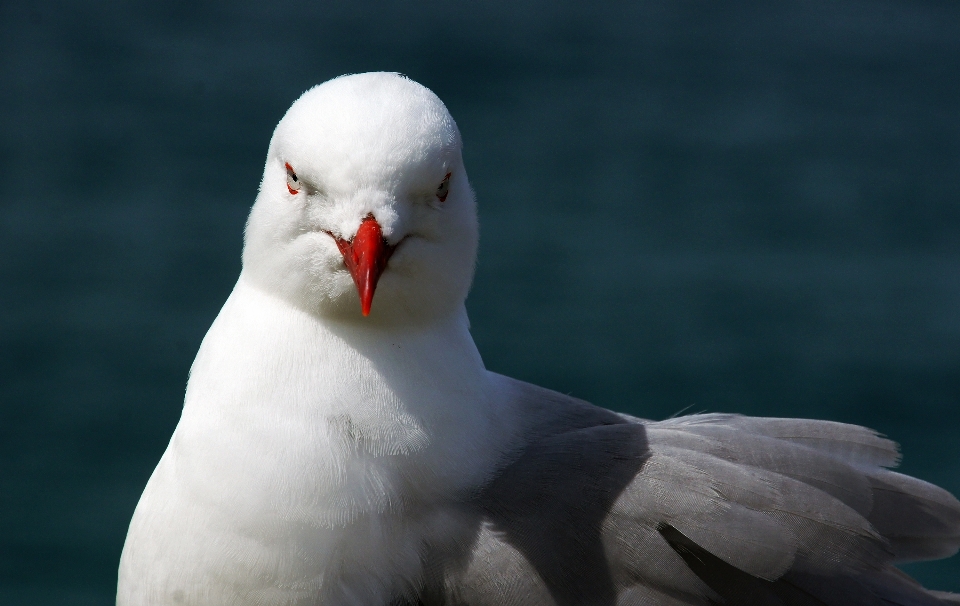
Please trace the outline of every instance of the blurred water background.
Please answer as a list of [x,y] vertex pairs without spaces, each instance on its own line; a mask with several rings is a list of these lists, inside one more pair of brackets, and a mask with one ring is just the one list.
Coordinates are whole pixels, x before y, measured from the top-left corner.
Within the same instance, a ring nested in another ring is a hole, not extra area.
[[[304,89],[344,72],[401,71],[431,88],[448,104],[464,135],[466,164],[482,210],[481,256],[469,307],[476,339],[489,368],[641,416],[657,419],[683,410],[826,418],[872,426],[904,445],[904,470],[960,492],[960,4],[954,1],[610,2],[598,7],[582,2],[190,2],[0,2],[0,604],[111,605],[121,544],[136,502],[178,419],[187,373],[196,349],[239,273],[243,223],[257,190],[269,136],[286,108]],[[960,558],[907,568],[927,585],[960,591]]]

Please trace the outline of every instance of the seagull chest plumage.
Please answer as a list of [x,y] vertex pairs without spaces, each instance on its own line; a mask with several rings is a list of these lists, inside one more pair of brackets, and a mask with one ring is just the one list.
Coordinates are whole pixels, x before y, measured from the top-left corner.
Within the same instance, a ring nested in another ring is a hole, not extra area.
[[241,277],[204,340],[191,370],[182,417],[136,509],[120,561],[118,606],[203,605],[551,606],[602,605],[928,605],[960,603],[960,597],[926,591],[892,566],[895,562],[945,557],[960,546],[960,503],[942,489],[889,470],[899,460],[895,445],[864,428],[823,421],[696,415],[654,423],[637,419],[486,371],[469,332],[464,302],[472,280],[478,237],[475,203],[462,162],[459,131],[443,104],[431,91],[397,74],[377,73],[341,77],[309,90],[290,108],[271,139],[261,188],[247,223]]
[[330,326],[241,280],[206,337],[191,371],[182,418],[135,514],[121,566],[120,604],[198,604],[231,603],[236,595],[248,596],[251,604],[317,604],[318,596],[330,594],[322,603],[385,603],[412,590],[404,584],[421,577],[422,546],[467,543],[466,529],[453,506],[487,480],[509,437],[509,411],[498,410],[498,387],[489,380],[469,339],[463,315],[454,315],[441,325],[394,331],[385,346],[367,327]]

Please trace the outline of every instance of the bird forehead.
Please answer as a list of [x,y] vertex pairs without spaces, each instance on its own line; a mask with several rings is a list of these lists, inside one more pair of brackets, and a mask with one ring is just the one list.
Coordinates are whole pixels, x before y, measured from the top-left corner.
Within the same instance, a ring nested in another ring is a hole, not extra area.
[[363,74],[332,80],[308,91],[292,106],[278,128],[284,146],[314,157],[330,157],[346,163],[374,163],[394,166],[420,162],[429,158],[443,156],[445,151],[456,148],[459,142],[456,125],[442,102],[425,87],[394,74]]
[[402,174],[412,178],[416,172],[435,172],[436,165],[444,167],[459,148],[459,136],[456,125],[443,105],[428,89],[404,79],[395,77],[388,81],[389,86],[328,86],[344,78],[332,81],[308,91],[291,108],[278,127],[276,136],[280,155],[299,162],[298,171],[315,169],[329,179],[360,178],[379,181]]
[[292,141],[290,145],[303,160],[326,173],[344,170],[351,174],[368,173],[392,174],[400,170],[415,170],[420,166],[445,159],[455,147],[439,133],[426,130],[418,130],[404,124],[378,124],[371,122],[360,124],[331,121]]

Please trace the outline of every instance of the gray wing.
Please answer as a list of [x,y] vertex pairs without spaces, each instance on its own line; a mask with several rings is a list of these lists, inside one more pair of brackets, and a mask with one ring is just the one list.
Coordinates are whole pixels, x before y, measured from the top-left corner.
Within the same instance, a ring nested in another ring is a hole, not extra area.
[[529,421],[526,443],[475,500],[483,519],[468,561],[446,580],[446,603],[478,605],[760,605],[913,605],[960,604],[960,596],[928,592],[892,565],[897,562],[947,557],[960,547],[960,502],[934,485],[885,469],[898,463],[897,445],[864,428],[825,421],[751,418],[733,415],[695,415],[659,422],[636,420],[537,387],[516,384]]

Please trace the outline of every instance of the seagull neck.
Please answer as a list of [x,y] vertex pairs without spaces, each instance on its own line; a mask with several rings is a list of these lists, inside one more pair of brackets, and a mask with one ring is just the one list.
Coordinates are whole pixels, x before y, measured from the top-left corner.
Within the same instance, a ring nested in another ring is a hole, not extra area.
[[[428,357],[440,354],[443,349],[447,355],[461,356],[468,353],[477,366],[483,367],[469,331],[469,324],[465,308],[462,306],[455,312],[429,323],[395,323],[372,321],[368,319],[344,321],[331,320],[321,322],[325,330],[341,339],[369,359],[375,360],[386,355],[392,359],[394,355],[386,353],[396,349],[410,348],[406,355],[424,355]],[[437,359],[438,365],[442,365],[442,359]]]
[[307,313],[241,279],[206,337],[192,369],[186,404],[203,400],[229,406],[251,406],[276,412],[300,410],[304,414],[363,416],[391,410],[403,410],[425,418],[456,413],[454,409],[483,407],[490,389],[489,377],[469,332],[465,309],[430,324],[404,325],[360,321],[337,321]]
[[432,406],[455,407],[459,405],[475,405],[485,394],[489,378],[471,335],[465,309],[461,308],[460,312],[430,324],[378,325],[359,322],[342,323],[324,322],[324,329],[347,346],[351,356],[356,358],[350,368],[358,364],[366,368],[366,376],[374,375],[402,400],[405,407],[415,414],[425,413]]

